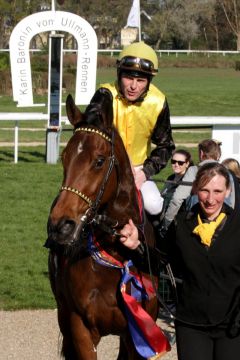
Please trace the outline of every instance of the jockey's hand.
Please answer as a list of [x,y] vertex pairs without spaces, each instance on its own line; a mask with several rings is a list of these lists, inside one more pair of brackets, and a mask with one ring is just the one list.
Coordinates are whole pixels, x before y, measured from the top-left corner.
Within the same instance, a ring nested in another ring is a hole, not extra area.
[[120,238],[120,242],[125,246],[132,250],[135,250],[140,244],[140,242],[138,238],[138,230],[131,219],[130,219],[128,223],[124,226],[120,232],[121,236]]
[[135,174],[134,175],[136,187],[137,187],[139,191],[140,190],[143,184],[146,180],[146,176],[144,172],[143,171],[143,170],[138,169],[140,170],[135,170]]

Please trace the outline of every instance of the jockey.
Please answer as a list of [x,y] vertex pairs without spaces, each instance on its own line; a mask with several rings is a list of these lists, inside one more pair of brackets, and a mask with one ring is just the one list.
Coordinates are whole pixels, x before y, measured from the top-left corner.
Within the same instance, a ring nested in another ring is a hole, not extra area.
[[[151,83],[153,77],[158,71],[158,59],[156,53],[152,48],[141,41],[133,43],[122,50],[117,61],[117,80],[111,84],[102,84],[100,88],[107,88],[112,93],[113,101],[114,124],[118,131],[122,139],[131,162],[133,170],[136,186],[142,192],[145,210],[151,215],[156,215],[160,213],[162,208],[163,200],[155,183],[149,180],[152,176],[159,173],[166,165],[175,147],[173,141],[170,120],[170,114],[168,104],[165,95]],[[155,145],[151,149],[151,142]]]

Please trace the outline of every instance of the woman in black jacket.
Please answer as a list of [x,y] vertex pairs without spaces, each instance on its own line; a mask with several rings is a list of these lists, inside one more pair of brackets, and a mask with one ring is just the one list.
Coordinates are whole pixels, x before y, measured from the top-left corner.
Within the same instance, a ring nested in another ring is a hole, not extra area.
[[[169,255],[169,260],[175,270],[181,272],[183,283],[179,296],[176,315],[176,332],[178,360],[235,360],[239,358],[240,348],[239,318],[240,314],[240,200],[239,191],[236,191],[235,210],[223,202],[230,192],[230,184],[229,173],[223,165],[216,163],[208,163],[200,168],[196,177],[194,188],[198,196],[198,203],[188,212],[184,211],[179,212],[166,237],[158,247]],[[122,230],[121,242],[139,254],[140,261],[146,261],[146,253],[138,238],[138,232],[131,220]],[[150,252],[156,257],[157,250],[152,248]]]

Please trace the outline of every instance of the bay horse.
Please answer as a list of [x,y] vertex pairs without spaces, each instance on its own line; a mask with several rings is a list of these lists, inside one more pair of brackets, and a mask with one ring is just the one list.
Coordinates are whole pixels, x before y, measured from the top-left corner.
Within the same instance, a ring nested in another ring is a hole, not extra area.
[[[120,287],[123,270],[127,261],[133,258],[133,251],[126,248],[118,239],[119,231],[131,218],[140,229],[143,222],[139,204],[139,195],[136,190],[131,165],[120,136],[113,125],[112,94],[106,89],[101,89],[94,96],[83,114],[76,105],[71,95],[67,96],[66,107],[68,118],[74,128],[74,132],[62,154],[62,161],[64,173],[62,186],[59,194],[52,204],[48,221],[48,238],[45,246],[50,248],[49,257],[49,272],[51,287],[56,300],[58,311],[58,321],[62,337],[62,356],[68,360],[97,360],[97,345],[102,337],[111,334],[118,335],[120,340],[118,360],[137,360],[147,358],[137,351],[129,331],[129,323],[122,295],[124,287],[128,293],[129,284]],[[158,304],[154,291],[149,295],[141,298],[141,307],[150,314],[155,323],[158,313]],[[145,240],[150,243],[154,241],[153,231],[150,225],[146,222],[142,233],[147,233]],[[144,277],[138,269],[133,267],[139,279]],[[145,275],[145,285],[150,275]]]

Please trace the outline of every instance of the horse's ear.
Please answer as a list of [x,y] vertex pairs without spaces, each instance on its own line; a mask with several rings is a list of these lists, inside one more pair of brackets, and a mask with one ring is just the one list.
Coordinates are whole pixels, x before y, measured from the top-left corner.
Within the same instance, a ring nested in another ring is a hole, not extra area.
[[76,105],[72,96],[70,94],[67,96],[66,103],[66,108],[67,116],[71,124],[75,127],[78,123],[82,121],[82,114],[78,107]]
[[109,89],[104,88],[100,88],[101,92],[104,99],[102,107],[102,112],[103,122],[106,127],[111,127],[113,122],[113,98],[112,94]]

